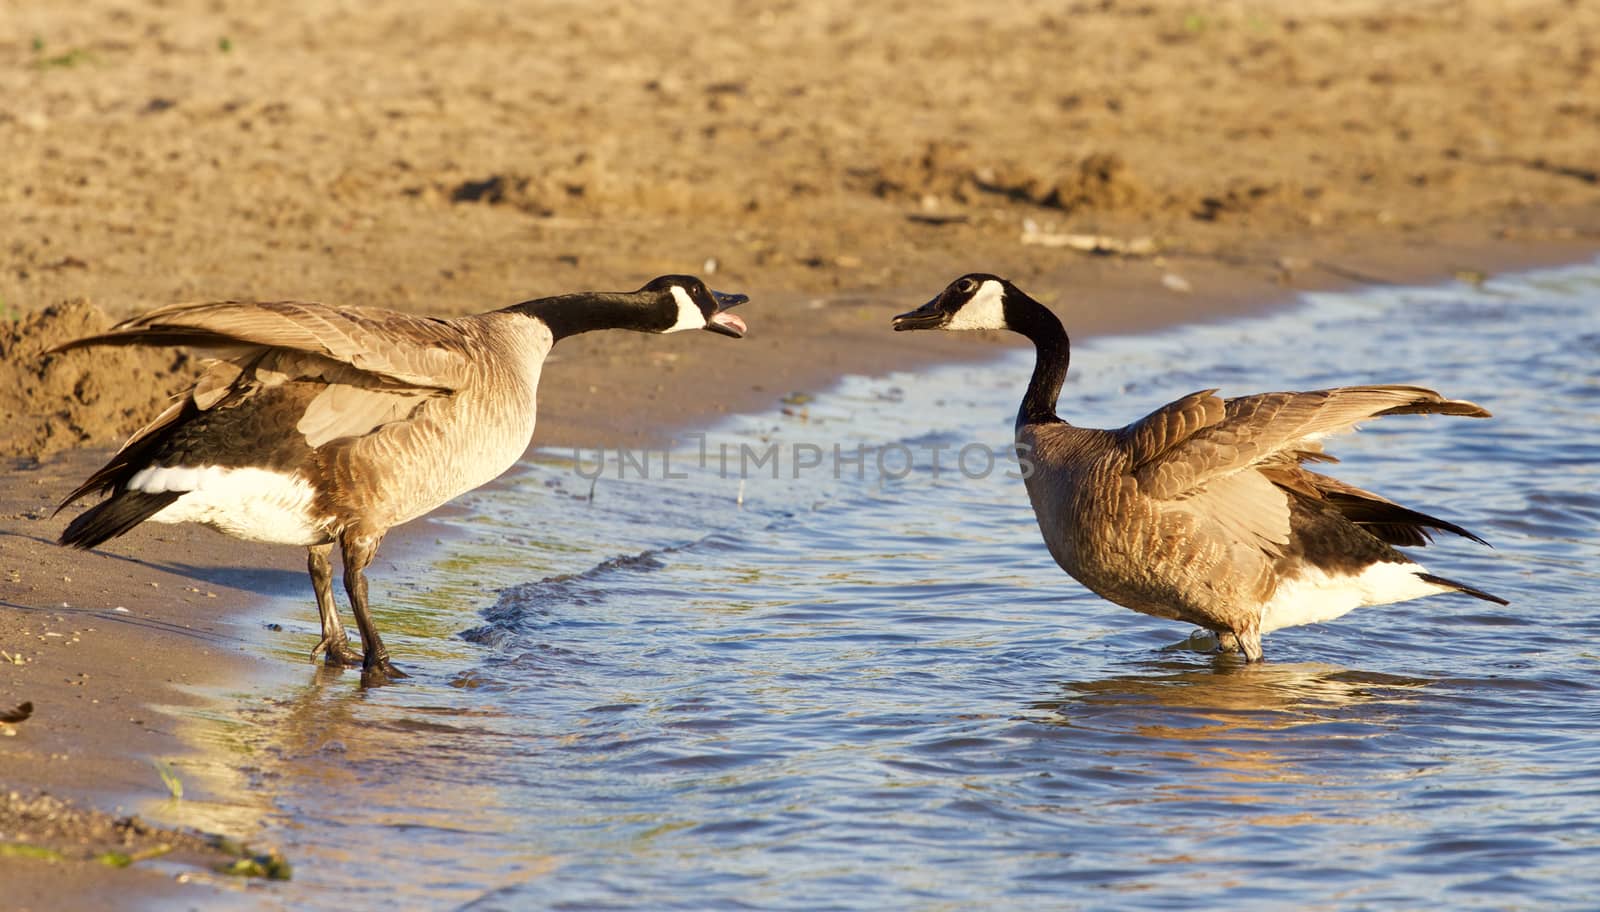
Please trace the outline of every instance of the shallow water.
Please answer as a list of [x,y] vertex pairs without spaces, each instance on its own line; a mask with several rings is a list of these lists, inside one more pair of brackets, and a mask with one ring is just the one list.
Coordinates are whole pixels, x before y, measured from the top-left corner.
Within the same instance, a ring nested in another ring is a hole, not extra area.
[[[1430,569],[1512,599],[1509,609],[1464,597],[1434,597],[1269,635],[1266,664],[1169,649],[1191,630],[1114,607],[1076,586],[1047,557],[1006,445],[1032,352],[990,364],[848,381],[789,412],[729,421],[705,441],[684,440],[669,464],[649,453],[646,474],[613,460],[594,483],[595,453],[546,452],[497,489],[475,493],[426,564],[377,567],[373,597],[388,641],[411,680],[362,693],[349,675],[314,674],[282,696],[199,726],[242,764],[272,841],[296,863],[296,881],[244,896],[263,905],[480,909],[1229,908],[1593,908],[1600,903],[1600,349],[1600,267],[1582,267],[1464,287],[1319,296],[1276,316],[1079,345],[1060,411],[1076,424],[1119,425],[1182,393],[1218,385],[1228,394],[1373,382],[1416,382],[1488,406],[1496,420],[1394,417],[1332,442],[1340,477],[1467,525],[1496,548],[1443,540],[1423,555]],[[286,661],[314,641],[315,612],[298,598],[282,607]],[[920,337],[887,333],[884,345],[916,345]],[[776,443],[777,463],[749,465]]]

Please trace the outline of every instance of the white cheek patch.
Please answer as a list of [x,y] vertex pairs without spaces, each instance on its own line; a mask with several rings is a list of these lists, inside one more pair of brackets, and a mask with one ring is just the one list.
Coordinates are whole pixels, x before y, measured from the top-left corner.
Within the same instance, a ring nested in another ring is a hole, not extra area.
[[1004,312],[1004,288],[998,280],[985,280],[966,303],[952,316],[944,329],[951,330],[998,330],[1007,328]]
[[667,333],[696,329],[702,329],[708,324],[700,308],[681,286],[674,285],[671,289],[673,297],[678,307],[678,315],[675,324],[666,330]]

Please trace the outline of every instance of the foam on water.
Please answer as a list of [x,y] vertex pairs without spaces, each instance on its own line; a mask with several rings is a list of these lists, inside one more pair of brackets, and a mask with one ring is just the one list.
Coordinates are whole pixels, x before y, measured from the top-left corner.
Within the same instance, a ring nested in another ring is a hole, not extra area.
[[[985,365],[849,381],[790,412],[734,419],[701,441],[685,439],[670,463],[589,480],[594,453],[544,452],[504,486],[478,493],[428,566],[381,568],[372,597],[392,652],[414,678],[371,692],[320,679],[227,727],[272,807],[262,839],[284,844],[298,879],[263,900],[327,910],[389,902],[405,908],[1234,908],[1590,908],[1600,889],[1600,433],[1600,268],[1583,267],[1466,287],[1310,296],[1303,306],[1263,318],[1079,345],[1060,411],[1076,424],[1117,426],[1182,393],[1218,385],[1227,394],[1365,383],[1417,383],[1488,406],[1495,421],[1394,417],[1331,443],[1341,478],[1466,525],[1496,546],[1442,540],[1428,555],[1429,568],[1512,599],[1509,609],[1451,596],[1359,611],[1337,622],[1274,633],[1263,666],[1165,648],[1190,631],[1100,601],[1059,572],[1046,554],[1006,447],[1032,353]],[[1001,454],[990,474],[968,478],[954,460],[971,443]],[[780,458],[735,478],[741,444],[757,456],[777,442]],[[313,639],[315,612],[289,606],[302,641]]]

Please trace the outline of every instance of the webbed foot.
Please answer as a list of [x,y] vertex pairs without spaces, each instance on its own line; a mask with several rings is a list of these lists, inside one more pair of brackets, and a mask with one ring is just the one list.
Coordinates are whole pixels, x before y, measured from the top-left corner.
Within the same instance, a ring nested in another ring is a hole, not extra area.
[[381,686],[410,676],[394,666],[386,656],[368,656],[363,666],[361,683],[363,687],[370,687]]
[[1247,664],[1263,661],[1263,657],[1259,633],[1252,631],[1240,634],[1230,631],[1214,631],[1202,629],[1194,631],[1188,638],[1165,647],[1163,651],[1191,651],[1203,654],[1242,654]]
[[1242,632],[1230,631],[1222,631],[1215,634],[1217,645],[1217,652],[1225,654],[1241,654],[1248,665],[1264,661],[1260,633],[1254,629]]
[[1213,654],[1238,650],[1230,634],[1218,634],[1209,630],[1197,629],[1184,639],[1161,648],[1165,652],[1192,652],[1202,654]]
[[347,637],[340,637],[325,637],[315,646],[310,655],[311,662],[315,664],[321,656],[326,655],[326,664],[331,667],[363,667],[363,656],[350,646]]

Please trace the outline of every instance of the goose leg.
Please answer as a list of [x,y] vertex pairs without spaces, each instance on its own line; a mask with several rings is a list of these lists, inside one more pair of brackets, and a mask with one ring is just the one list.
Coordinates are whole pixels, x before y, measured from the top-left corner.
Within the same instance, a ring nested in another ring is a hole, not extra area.
[[390,663],[386,647],[382,643],[368,608],[368,588],[364,572],[376,553],[381,537],[358,536],[347,533],[341,537],[341,548],[344,567],[344,583],[351,602],[364,647],[362,682],[363,686],[375,686],[408,676]]
[[1252,627],[1248,629],[1233,631],[1233,636],[1238,648],[1243,653],[1247,663],[1255,663],[1263,660],[1263,651],[1261,643],[1261,636],[1258,628]]
[[310,656],[312,663],[316,663],[319,657],[326,653],[328,666],[360,666],[363,658],[349,646],[348,638],[338,614],[331,587],[332,571],[330,559],[332,543],[308,547],[308,571],[311,578],[320,614],[322,638],[312,651]]

